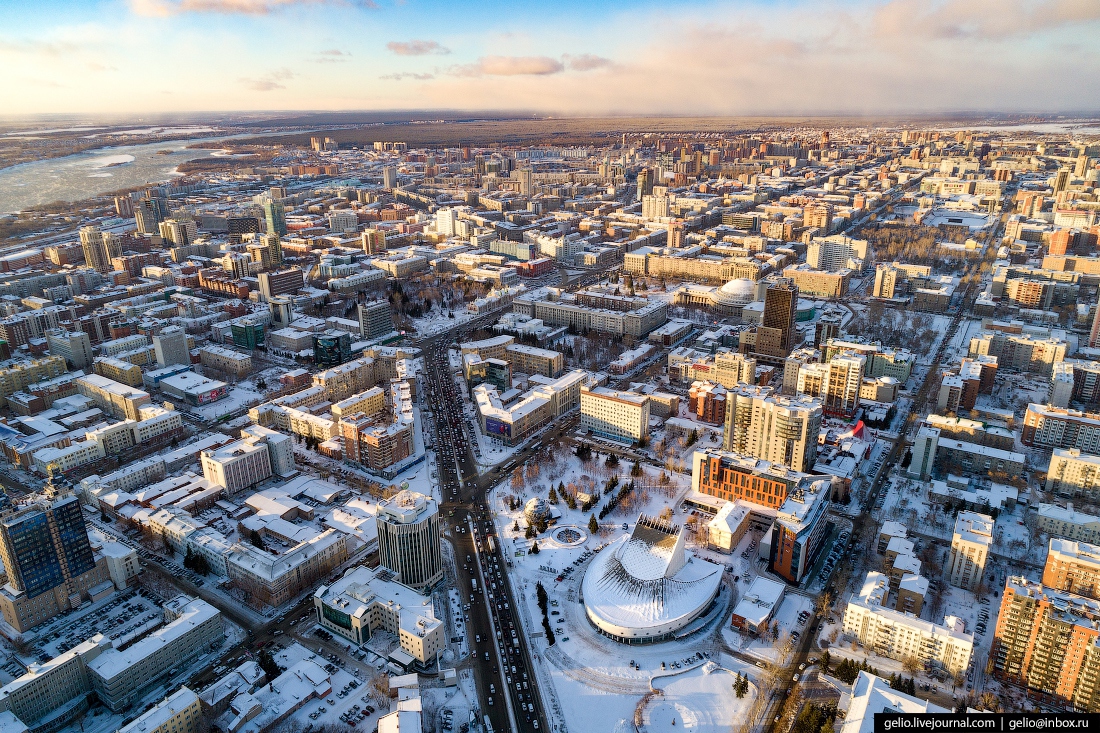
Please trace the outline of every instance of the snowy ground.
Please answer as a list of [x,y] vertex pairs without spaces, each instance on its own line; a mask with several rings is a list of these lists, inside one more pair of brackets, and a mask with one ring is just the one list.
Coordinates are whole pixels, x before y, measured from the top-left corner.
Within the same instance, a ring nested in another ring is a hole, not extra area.
[[727,733],[736,721],[741,721],[748,712],[754,691],[739,700],[733,693],[734,673],[711,662],[675,676],[656,678],[652,685],[663,693],[651,699],[643,711],[644,732],[649,733],[674,733],[679,730],[693,733]]
[[[596,550],[628,533],[640,511],[653,516],[668,508],[674,523],[681,524],[691,517],[678,510],[676,498],[667,496],[663,489],[640,490],[630,509],[612,513],[593,537],[587,531],[589,513],[568,509],[563,502],[554,507],[563,515],[547,533],[537,538],[540,550],[536,556],[528,553],[532,541],[525,539],[521,505],[536,494],[545,498],[549,485],[603,486],[603,459],[583,463],[571,455],[543,464],[538,475],[512,486],[508,481],[491,492],[490,501],[518,608],[518,617],[532,642],[537,672],[550,714],[570,733],[598,733],[633,730],[633,715],[638,702],[650,689],[650,677],[674,670],[674,664],[685,670],[711,659],[730,669],[756,676],[759,671],[755,666],[724,656],[718,630],[728,616],[728,608],[698,632],[684,639],[641,646],[627,647],[598,634],[588,620],[580,597],[581,580],[589,561],[580,559],[585,550]],[[698,698],[685,693],[694,683],[673,686],[671,699],[697,720],[718,726],[724,719],[714,705],[731,709],[732,691],[722,705],[718,689],[700,688]],[[557,643],[548,649],[541,630],[541,613],[536,604],[536,584],[540,581],[547,590]],[[567,546],[552,539],[555,528],[574,527],[583,539]],[[647,466],[637,483],[656,484],[659,470]],[[671,726],[671,708],[655,709],[656,721]],[[675,476],[669,493],[680,494],[687,488],[684,477]],[[521,509],[511,512],[504,497],[516,496]],[[628,481],[630,466],[624,460],[619,467],[622,482]]]
[[[464,308],[457,308],[451,311],[434,306],[424,317],[412,319],[415,332],[421,337],[427,337],[449,329],[457,325],[475,318],[480,314],[472,314]],[[450,318],[448,313],[453,313],[454,317]]]

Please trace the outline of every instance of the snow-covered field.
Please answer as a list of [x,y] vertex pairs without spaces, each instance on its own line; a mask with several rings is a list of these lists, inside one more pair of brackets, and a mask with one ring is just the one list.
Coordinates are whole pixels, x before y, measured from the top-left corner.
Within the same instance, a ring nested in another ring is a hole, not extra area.
[[652,685],[662,693],[653,697],[644,708],[642,717],[646,733],[674,733],[679,730],[693,733],[726,733],[748,713],[754,691],[739,699],[733,694],[732,685],[736,678],[734,673],[710,661],[701,666],[677,675],[655,679]]

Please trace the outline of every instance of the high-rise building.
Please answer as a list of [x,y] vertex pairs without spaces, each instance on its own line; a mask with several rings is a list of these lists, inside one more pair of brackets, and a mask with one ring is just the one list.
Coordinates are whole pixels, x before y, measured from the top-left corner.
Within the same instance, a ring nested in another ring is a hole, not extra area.
[[170,216],[167,200],[161,196],[150,194],[137,201],[134,206],[134,212],[136,228],[141,234],[159,234],[159,224]]
[[79,234],[86,264],[98,272],[110,272],[113,268],[111,260],[116,257],[121,257],[122,252],[120,240],[115,234],[101,231],[98,227],[90,226],[81,228]]
[[176,326],[167,326],[158,334],[153,336],[153,342],[157,363],[162,368],[174,364],[190,364],[191,360],[187,342],[187,335],[183,328]]
[[390,499],[379,502],[376,516],[379,558],[380,564],[394,572],[399,582],[408,587],[424,592],[443,578],[440,537],[441,525],[437,502],[433,498],[408,490],[403,490]]
[[385,233],[381,230],[368,228],[361,233],[361,241],[363,249],[366,254],[376,254],[385,251]]
[[88,334],[82,331],[70,331],[63,329],[51,329],[46,331],[45,335],[50,353],[65,358],[67,363],[71,365],[73,369],[86,369],[92,365],[93,357],[91,342]]
[[287,236],[287,228],[285,218],[285,206],[280,201],[268,200],[263,203],[263,209],[265,218],[267,233],[281,236]]
[[952,539],[950,560],[946,572],[948,581],[951,585],[974,591],[981,584],[987,559],[992,545],[994,520],[989,516],[969,511],[960,511],[957,515]]
[[277,266],[283,262],[283,256],[280,235],[272,233],[268,233],[260,236],[259,240],[262,245],[266,246],[268,253],[268,259],[273,267]]
[[781,364],[794,348],[796,335],[795,320],[798,298],[798,287],[790,279],[780,278],[769,284],[766,290],[762,318],[762,325],[751,331],[741,335],[741,352],[753,354],[759,360],[769,363]]
[[808,471],[814,467],[817,455],[817,440],[823,413],[821,399],[805,397],[792,398],[779,396],[772,387],[754,387],[745,385],[728,390],[725,427],[724,450],[751,456],[787,466],[799,471]]
[[1070,168],[1060,168],[1055,176],[1053,186],[1053,193],[1056,195],[1067,189],[1070,178]]
[[513,177],[518,181],[519,187],[518,193],[524,196],[532,196],[534,191],[533,176],[533,171],[529,168],[523,168],[513,171]]
[[1042,581],[1044,586],[1094,599],[1100,599],[1100,546],[1056,537],[1049,539],[1047,556],[1044,566]]
[[198,238],[197,224],[191,218],[168,218],[158,224],[158,231],[164,240],[176,246],[188,246]]
[[1039,703],[1086,712],[1100,712],[1100,690],[1095,683],[1100,671],[1100,601],[1049,587],[1022,577],[1009,577],[1004,589],[991,651],[989,656],[992,675],[999,680],[1026,687],[1029,697]]
[[826,379],[823,388],[824,410],[827,415],[846,418],[852,418],[858,409],[860,390],[865,371],[866,357],[858,354],[849,353],[835,356],[828,362]]
[[0,607],[5,621],[21,632],[46,621],[65,610],[78,606],[90,594],[88,590],[110,579],[105,560],[98,560],[93,553],[79,501],[51,471],[49,481],[41,497],[0,520],[0,554],[9,582],[0,591]]
[[640,202],[644,197],[652,194],[653,182],[653,171],[647,167],[639,171],[637,179],[637,187],[636,200]]
[[270,300],[271,296],[294,294],[304,286],[304,276],[302,270],[294,267],[286,270],[271,272],[262,272],[257,275],[261,300],[265,302]]
[[377,339],[390,333],[395,329],[390,305],[387,300],[378,301],[360,304],[358,310],[360,329],[360,335],[367,339]]
[[387,166],[383,168],[383,188],[387,190],[392,190],[397,188],[397,168],[394,166]]

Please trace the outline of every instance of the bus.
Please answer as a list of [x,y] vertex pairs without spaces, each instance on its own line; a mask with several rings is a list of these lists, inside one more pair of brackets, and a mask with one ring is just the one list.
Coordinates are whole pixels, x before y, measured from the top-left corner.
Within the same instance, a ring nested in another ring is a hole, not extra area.
[[495,545],[493,536],[490,535],[487,539],[489,553],[491,554],[495,553]]
[[471,578],[472,590],[473,593],[477,593],[478,589],[477,583],[477,579],[475,578]]

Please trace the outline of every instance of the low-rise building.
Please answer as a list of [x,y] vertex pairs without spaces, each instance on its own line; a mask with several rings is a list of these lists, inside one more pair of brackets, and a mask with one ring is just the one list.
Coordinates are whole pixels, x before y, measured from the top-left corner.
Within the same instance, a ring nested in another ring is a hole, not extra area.
[[883,573],[869,572],[860,591],[849,599],[845,611],[843,625],[844,632],[878,654],[897,660],[915,659],[918,663],[929,664],[942,668],[950,675],[961,674],[968,668],[973,647],[973,636],[964,632],[964,622],[953,616],[946,617],[943,625],[934,624],[889,607],[885,605],[888,589],[888,579]]
[[318,588],[313,597],[318,623],[360,646],[366,644],[378,630],[386,631],[398,639],[401,649],[422,666],[434,662],[437,653],[446,648],[445,628],[441,620],[436,618],[430,596],[424,596],[394,580],[391,571],[383,567],[372,569],[362,565],[348,571],[336,583]]
[[1037,522],[1036,526],[1039,531],[1054,537],[1061,537],[1072,540],[1094,544],[1100,544],[1100,516],[1091,515],[1074,509],[1071,502],[1064,508],[1053,504],[1039,503],[1037,507]]

